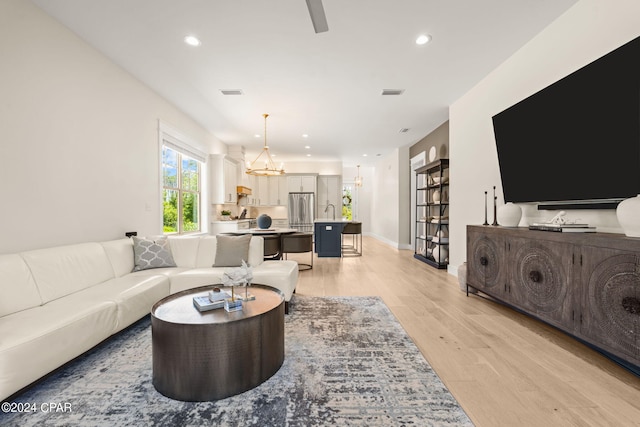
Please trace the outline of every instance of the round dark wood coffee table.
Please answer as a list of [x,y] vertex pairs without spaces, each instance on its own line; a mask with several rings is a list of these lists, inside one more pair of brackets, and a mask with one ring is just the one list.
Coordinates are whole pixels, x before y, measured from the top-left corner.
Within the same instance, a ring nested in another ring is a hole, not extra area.
[[[252,301],[243,301],[243,311],[229,312],[222,308],[200,313],[193,305],[193,296],[205,295],[216,286],[225,289],[220,285],[211,285],[184,291],[168,296],[154,305],[151,312],[153,367],[153,386],[162,394],[173,399],[185,401],[206,401],[222,399],[254,388],[276,373],[284,362],[284,296],[279,290],[263,285],[250,285],[249,292],[257,297]],[[237,289],[242,293],[244,288]]]

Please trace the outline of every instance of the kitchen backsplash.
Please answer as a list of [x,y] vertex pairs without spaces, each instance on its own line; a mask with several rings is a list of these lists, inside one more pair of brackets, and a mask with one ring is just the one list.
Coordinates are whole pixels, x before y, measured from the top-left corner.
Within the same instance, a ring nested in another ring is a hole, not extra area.
[[229,210],[234,218],[239,216],[246,207],[247,211],[246,218],[256,218],[262,214],[266,214],[275,219],[287,219],[287,209],[285,206],[269,207],[251,207],[239,206],[235,204],[222,204],[218,205],[213,205],[212,219],[217,220],[221,219],[221,210]]

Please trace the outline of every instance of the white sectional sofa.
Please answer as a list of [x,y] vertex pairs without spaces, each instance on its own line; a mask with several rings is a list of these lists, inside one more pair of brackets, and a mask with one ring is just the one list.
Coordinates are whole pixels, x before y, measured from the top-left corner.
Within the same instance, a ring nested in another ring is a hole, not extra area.
[[[134,268],[134,252],[132,240],[126,239],[97,243],[85,243],[0,256],[0,394],[1,401],[148,314],[153,304],[162,298],[178,291],[220,282],[222,275],[227,268],[212,266],[216,257],[216,236],[211,236],[168,238],[176,267],[158,268],[132,272]],[[249,246],[249,263],[253,268],[253,282],[272,286],[283,292],[287,304],[297,285],[298,267],[295,261],[263,261],[263,238],[254,235]]]

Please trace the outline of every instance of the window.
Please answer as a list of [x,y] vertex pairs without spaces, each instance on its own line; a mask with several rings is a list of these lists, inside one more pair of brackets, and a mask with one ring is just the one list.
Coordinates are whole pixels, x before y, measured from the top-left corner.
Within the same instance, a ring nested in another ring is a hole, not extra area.
[[342,212],[342,217],[349,221],[353,220],[353,210],[354,206],[353,193],[353,184],[349,183],[344,183],[343,186]]
[[181,233],[201,231],[200,217],[201,199],[201,162],[186,155],[173,148],[162,144],[162,175],[163,229],[164,233]]

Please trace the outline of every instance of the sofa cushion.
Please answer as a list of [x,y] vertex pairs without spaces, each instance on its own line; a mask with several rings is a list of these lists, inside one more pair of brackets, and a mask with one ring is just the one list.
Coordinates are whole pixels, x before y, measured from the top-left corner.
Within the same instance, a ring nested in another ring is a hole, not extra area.
[[[215,262],[216,255],[217,237],[215,236],[205,236],[198,239],[200,240],[195,268],[200,268],[211,267]],[[259,236],[252,236],[249,247],[248,264],[253,267],[255,267],[263,263],[264,259],[264,239]]]
[[64,298],[71,304],[83,303],[81,301],[111,301],[117,304],[117,315],[114,333],[123,329],[150,313],[152,306],[161,299],[170,294],[170,282],[168,277],[164,275],[140,275],[130,274],[125,276],[112,279]]
[[86,243],[82,244],[63,246],[20,253],[31,272],[42,299],[42,303],[46,303],[64,296],[105,281],[114,278],[114,271],[103,247],[98,243]]
[[115,277],[121,277],[131,272],[134,267],[133,242],[132,238],[124,238],[124,239],[102,242],[101,243],[110,261],[114,271]]
[[3,317],[0,323],[0,384],[0,401],[98,344],[110,336],[116,328],[117,308],[115,302],[75,298],[71,301],[62,298],[44,305]]
[[217,240],[216,236],[207,236],[201,238],[199,243],[198,252],[196,260],[196,268],[200,268],[211,267],[215,263],[216,251]]
[[242,265],[242,261],[248,262],[249,256],[249,251],[251,236],[252,235],[232,236],[216,235],[217,240],[215,260],[213,267],[238,267]]
[[264,238],[261,236],[252,236],[250,244],[248,264],[252,267],[256,267],[264,263]]
[[201,286],[220,284],[225,268],[220,268],[204,267],[202,268],[196,268],[182,271],[176,274],[170,275],[171,289],[171,294]]
[[27,266],[22,258],[16,254],[10,255],[0,255],[0,317],[23,310],[41,305],[42,301],[35,283]]
[[133,236],[134,256],[134,267],[133,271],[165,267],[177,267],[173,258],[168,240],[166,236],[154,237],[148,237],[144,238]]
[[179,267],[183,267],[192,268],[196,267],[196,260],[198,253],[198,249],[201,237],[197,236],[191,236],[183,237],[185,236],[175,237],[171,236],[168,239],[175,264]]
[[285,301],[290,301],[296,288],[299,274],[297,262],[292,260],[280,260],[276,261],[271,261],[263,262],[259,268],[253,269],[253,278],[252,283],[271,286],[280,290],[285,296]]

